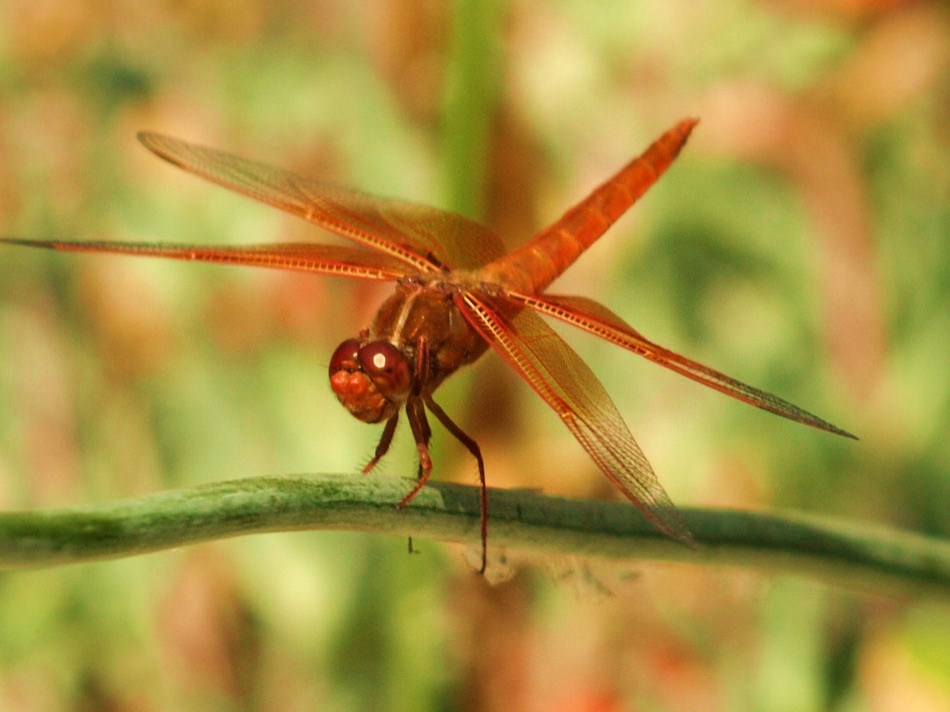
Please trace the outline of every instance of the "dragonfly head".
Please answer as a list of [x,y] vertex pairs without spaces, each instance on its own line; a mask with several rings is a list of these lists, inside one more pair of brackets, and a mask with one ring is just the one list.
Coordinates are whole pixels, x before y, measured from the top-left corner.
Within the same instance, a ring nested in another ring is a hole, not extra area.
[[329,374],[331,387],[341,403],[350,413],[363,422],[375,423],[387,420],[395,414],[407,399],[411,388],[411,369],[406,355],[390,342],[384,340],[364,341],[357,339],[348,339],[339,345],[330,359]]

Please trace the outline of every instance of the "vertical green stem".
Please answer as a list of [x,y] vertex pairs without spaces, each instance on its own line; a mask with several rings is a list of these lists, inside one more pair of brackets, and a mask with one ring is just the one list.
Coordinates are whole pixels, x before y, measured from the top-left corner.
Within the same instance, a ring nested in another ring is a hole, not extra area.
[[486,170],[488,162],[490,135],[498,95],[501,64],[500,26],[504,15],[504,3],[500,0],[455,0],[452,20],[450,53],[446,82],[443,117],[443,163],[446,206],[450,209],[476,219],[483,217],[484,207]]

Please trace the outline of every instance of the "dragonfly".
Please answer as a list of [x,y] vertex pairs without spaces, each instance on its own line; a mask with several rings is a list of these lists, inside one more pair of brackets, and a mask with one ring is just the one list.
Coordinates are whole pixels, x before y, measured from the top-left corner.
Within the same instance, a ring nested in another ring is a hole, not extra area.
[[351,242],[343,245],[293,242],[231,246],[131,243],[96,241],[77,242],[3,238],[4,243],[72,252],[114,253],[290,270],[394,283],[394,291],[380,307],[369,327],[338,345],[329,362],[329,385],[341,404],[361,422],[384,425],[375,452],[362,471],[370,473],[389,450],[403,410],[418,452],[417,480],[396,508],[405,508],[428,482],[433,466],[429,448],[432,436],[428,412],[474,457],[480,485],[481,572],[485,571],[488,534],[488,500],[484,461],[478,444],[435,401],[432,394],[447,377],[493,349],[554,412],[597,466],[658,531],[687,546],[696,547],[689,528],[670,499],[611,398],[590,368],[542,317],[565,322],[728,396],[808,426],[853,439],[854,435],[777,396],[741,382],[650,341],[611,310],[588,297],[551,294],[546,289],[662,176],[679,154],[698,121],[688,117],[668,129],[642,153],[526,243],[508,252],[493,230],[463,216],[424,205],[378,197],[156,133],[140,132],[139,141],[156,155],[192,174],[301,218]]

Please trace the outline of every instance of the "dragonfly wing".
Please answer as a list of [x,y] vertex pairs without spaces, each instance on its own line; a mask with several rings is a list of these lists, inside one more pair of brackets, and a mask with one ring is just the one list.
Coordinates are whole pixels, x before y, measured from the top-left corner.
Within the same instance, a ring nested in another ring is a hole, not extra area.
[[603,472],[643,513],[657,528],[679,541],[691,546],[693,541],[685,522],[660,484],[653,470],[603,386],[581,358],[548,326],[535,314],[525,309],[511,319],[485,298],[469,291],[456,296],[456,303],[469,322],[561,418],[566,426]]
[[0,242],[72,252],[94,252],[148,256],[227,264],[256,266],[378,280],[396,280],[408,273],[405,264],[393,257],[368,250],[354,247],[303,243],[285,243],[237,246],[210,246],[110,242],[104,241],[70,242],[1,238]]
[[501,242],[491,230],[462,216],[422,205],[382,198],[299,176],[295,173],[155,133],[139,133],[139,140],[155,154],[175,165],[229,189],[303,218],[329,231],[400,259],[416,271],[431,272],[444,267],[475,268],[503,254]]
[[856,439],[853,435],[807,411],[772,394],[741,382],[711,368],[671,351],[648,340],[605,306],[585,297],[553,295],[536,296],[509,294],[510,298],[545,315],[559,319],[651,360],[660,365],[734,398],[797,422],[836,434]]

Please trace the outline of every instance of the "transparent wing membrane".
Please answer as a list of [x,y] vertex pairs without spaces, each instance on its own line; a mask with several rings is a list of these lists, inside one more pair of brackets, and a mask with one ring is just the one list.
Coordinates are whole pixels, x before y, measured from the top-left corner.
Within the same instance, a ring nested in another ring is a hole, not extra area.
[[540,313],[559,319],[642,356],[662,366],[739,400],[800,423],[856,440],[855,436],[779,397],[746,384],[649,341],[606,307],[588,298],[554,295],[533,296],[509,294],[509,298]]
[[371,196],[357,191],[302,177],[295,173],[155,133],[139,133],[139,140],[155,154],[175,165],[224,187],[303,218],[329,231],[399,259],[415,270],[422,272],[437,271],[443,267],[475,268],[503,254],[502,243],[490,229],[462,216],[422,205]]
[[512,319],[506,316],[491,303],[471,292],[456,297],[457,304],[471,324],[559,416],[565,425],[612,483],[620,489],[658,529],[687,545],[692,545],[692,539],[687,526],[659,482],[653,470],[603,386],[585,363],[557,334],[532,312],[524,310]]

